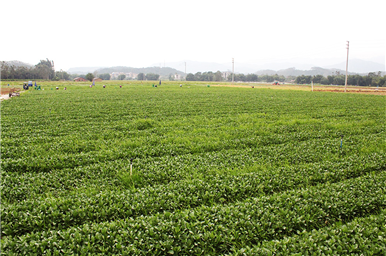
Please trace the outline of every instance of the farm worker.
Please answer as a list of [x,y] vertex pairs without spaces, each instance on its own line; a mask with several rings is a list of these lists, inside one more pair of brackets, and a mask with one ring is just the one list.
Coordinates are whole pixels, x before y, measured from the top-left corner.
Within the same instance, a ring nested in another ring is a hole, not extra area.
[[66,87],[64,87],[64,90],[66,90]]
[[182,84],[180,84],[180,87],[182,87]]
[[103,88],[106,88],[105,84],[104,86],[103,84]]
[[58,88],[60,87],[56,87],[56,90],[60,89]]
[[120,85],[120,88],[122,88],[122,85]]
[[161,85],[161,79],[159,82],[159,85]]

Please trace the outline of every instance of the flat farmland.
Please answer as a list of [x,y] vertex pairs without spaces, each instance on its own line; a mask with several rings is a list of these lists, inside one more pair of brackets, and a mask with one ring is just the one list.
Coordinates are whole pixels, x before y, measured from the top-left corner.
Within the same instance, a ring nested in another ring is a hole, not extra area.
[[386,159],[385,96],[326,92],[207,86],[199,83],[166,83],[154,88],[152,82],[140,83],[115,81],[89,88],[89,84],[43,83],[41,91],[31,90],[1,103],[1,255],[251,255],[326,254],[345,255],[352,254],[381,254],[386,252]]

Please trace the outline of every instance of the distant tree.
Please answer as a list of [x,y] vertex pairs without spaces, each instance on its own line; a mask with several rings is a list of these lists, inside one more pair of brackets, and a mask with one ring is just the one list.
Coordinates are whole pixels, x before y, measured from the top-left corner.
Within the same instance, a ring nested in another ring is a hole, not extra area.
[[380,80],[378,85],[381,86],[386,86],[386,75],[384,75]]
[[328,75],[327,78],[329,82],[328,84],[331,84],[329,85],[333,84],[334,79],[334,75]]
[[171,74],[169,74],[169,81],[174,81],[174,76],[171,72]]
[[197,72],[194,76],[194,81],[202,81],[202,73],[201,72]]
[[246,77],[246,81],[255,82],[258,80],[258,76],[255,74],[248,74]]
[[160,76],[157,74],[151,73],[147,73],[149,74],[145,74],[147,75],[145,76],[147,80],[158,80]]
[[313,76],[312,79],[313,83],[319,83],[320,84],[323,78],[323,76],[321,75],[315,75],[317,76]]
[[270,83],[271,82],[276,81],[274,80],[281,81],[281,80],[284,81],[285,79],[286,78],[276,75],[278,74],[273,75],[269,75],[265,74],[266,75],[261,75],[258,77],[258,81],[262,81]]
[[100,74],[99,77],[100,78],[104,80],[110,80],[111,76],[109,73],[102,73],[104,74]]
[[70,79],[70,75],[66,72],[61,70],[62,71],[59,71],[55,72],[55,77],[59,80],[68,80]]
[[124,80],[126,77],[126,75],[124,74],[122,74],[118,76],[118,80]]
[[321,84],[326,85],[330,84],[329,81],[330,80],[325,77],[323,77],[320,82]]
[[40,79],[53,79],[55,76],[55,72],[53,68],[54,64],[53,65],[53,61],[51,61],[47,58],[46,60],[40,60],[40,62],[36,65],[35,66],[36,71]]
[[310,84],[311,82],[312,77],[310,76],[300,75],[302,76],[298,76],[295,80],[295,83],[300,84]]
[[92,81],[94,79],[94,75],[92,73],[88,73],[87,75],[86,73],[86,79],[90,81]]
[[246,76],[244,74],[240,73],[241,74],[238,74],[234,77],[236,77],[235,80],[235,81],[239,81],[244,82],[246,81]]
[[139,73],[137,76],[137,80],[145,80],[145,74],[143,73]]
[[217,71],[214,75],[214,81],[222,81],[223,80],[222,73],[223,72]]
[[204,81],[213,81],[214,79],[214,73],[211,71],[207,72],[204,72],[202,75],[201,80]]
[[186,77],[186,81],[195,81],[195,75],[191,73],[188,73]]
[[338,85],[344,85],[345,83],[345,76],[343,75],[336,75],[338,76],[334,76],[333,84]]
[[[267,81],[268,83],[273,82],[274,82],[275,79],[274,76],[267,76]],[[276,75],[277,75],[277,74],[276,73]]]

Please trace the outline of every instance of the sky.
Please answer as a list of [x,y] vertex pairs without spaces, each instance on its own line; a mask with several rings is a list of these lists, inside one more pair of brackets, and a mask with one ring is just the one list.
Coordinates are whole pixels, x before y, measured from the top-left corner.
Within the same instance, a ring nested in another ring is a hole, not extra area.
[[33,1],[13,0],[0,3],[1,15],[0,60],[17,60],[35,65],[41,60],[47,58],[54,61],[56,70],[67,70],[72,67],[105,67],[118,66],[143,67],[157,65],[167,66],[168,62],[180,62],[199,61],[231,64],[234,57],[235,62],[259,66],[274,62],[311,63],[324,65],[346,61],[346,43],[350,41],[349,58],[361,59],[385,64],[386,39],[385,26],[386,22],[382,0],[353,1],[341,0],[301,0],[231,1],[209,0],[165,0],[117,1],[61,0],[55,1],[37,0]]

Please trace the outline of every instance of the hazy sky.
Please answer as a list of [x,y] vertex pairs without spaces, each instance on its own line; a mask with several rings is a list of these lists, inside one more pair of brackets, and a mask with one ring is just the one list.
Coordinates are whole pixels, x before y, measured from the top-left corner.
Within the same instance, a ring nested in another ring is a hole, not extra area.
[[124,66],[141,67],[170,62],[199,61],[223,63],[230,63],[233,57],[236,62],[251,63],[260,65],[272,62],[329,62],[343,62],[346,58],[346,41],[350,41],[350,50],[349,57],[385,63],[386,36],[385,29],[386,20],[383,0],[351,1],[330,0],[316,1],[305,0],[227,1],[208,0],[180,1],[175,0],[97,1],[82,0],[50,1],[40,0],[30,1],[10,0],[1,2],[1,17],[0,60],[18,60],[35,65],[42,59],[54,60],[56,70],[88,66]]

